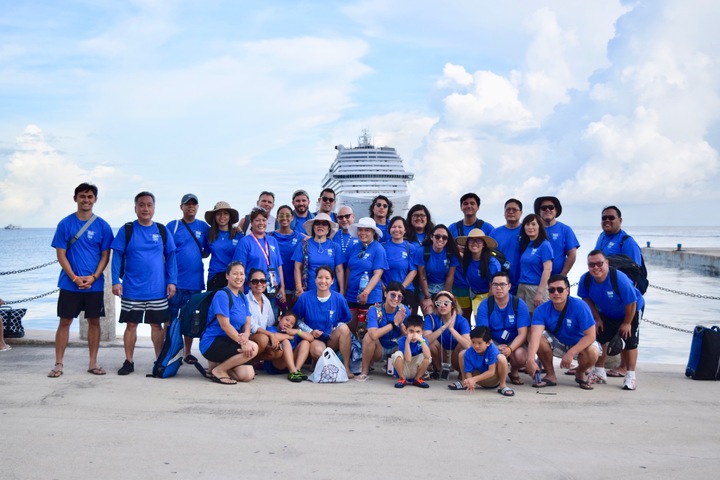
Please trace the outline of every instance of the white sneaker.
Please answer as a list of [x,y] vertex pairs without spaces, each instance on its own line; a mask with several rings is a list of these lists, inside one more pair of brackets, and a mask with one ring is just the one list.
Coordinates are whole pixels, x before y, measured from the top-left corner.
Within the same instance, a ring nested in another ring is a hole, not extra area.
[[635,390],[636,388],[636,381],[635,377],[631,377],[627,374],[626,374],[624,379],[624,383],[622,389],[625,390]]
[[606,374],[602,374],[602,375],[593,370],[590,374],[588,378],[588,382],[591,384],[607,384],[607,376]]

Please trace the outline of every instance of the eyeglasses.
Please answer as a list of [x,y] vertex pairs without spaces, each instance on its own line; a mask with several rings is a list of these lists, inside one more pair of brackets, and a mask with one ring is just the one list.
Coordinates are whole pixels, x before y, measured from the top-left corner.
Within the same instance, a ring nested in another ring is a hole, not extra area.
[[292,214],[278,214],[277,217],[277,219],[287,219],[292,218]]
[[255,278],[257,279],[251,279],[249,282],[253,285],[264,284],[268,283],[266,279],[261,279]]
[[548,290],[549,293],[552,294],[556,292],[562,294],[567,289],[564,287],[549,287]]
[[587,264],[589,268],[599,268],[603,266],[605,262],[603,261],[599,262],[588,262],[588,264]]
[[330,226],[329,222],[325,221],[316,221],[312,224],[315,226],[321,226],[328,227]]
[[493,282],[491,285],[493,288],[499,288],[503,289],[509,286],[509,284],[504,282],[500,283]]
[[413,219],[422,219],[427,218],[427,215],[423,213],[419,213],[421,214],[414,214],[410,217]]
[[437,301],[435,302],[435,306],[439,308],[442,307],[447,307],[453,304],[452,303],[452,302],[448,300],[444,300],[446,301]]
[[601,218],[602,221],[614,221],[617,217],[613,215],[603,215]]
[[440,241],[444,241],[447,242],[449,238],[447,235],[433,234],[433,239]]
[[322,196],[321,199],[322,201],[327,203],[331,203],[335,202],[335,198]]
[[468,239],[467,243],[470,245],[475,245],[479,244],[484,245],[484,241],[482,239],[478,238],[474,238],[472,239]]
[[517,208],[506,208],[505,211],[507,213],[513,213],[520,212],[521,210]]
[[388,208],[388,204],[384,203],[376,202],[374,205],[375,207],[380,208]]
[[349,218],[353,215],[351,214],[346,214],[344,215],[336,215],[336,218],[339,220],[351,219]]
[[388,294],[390,299],[395,300],[399,300],[399,301],[403,300],[404,297],[403,294],[396,292],[391,292]]

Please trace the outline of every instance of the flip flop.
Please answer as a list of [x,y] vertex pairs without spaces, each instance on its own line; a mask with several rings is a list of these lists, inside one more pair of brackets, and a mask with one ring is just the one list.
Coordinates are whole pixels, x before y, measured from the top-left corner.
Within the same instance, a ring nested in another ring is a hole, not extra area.
[[86,371],[91,374],[100,376],[101,375],[105,375],[106,373],[106,371],[100,367],[97,367],[89,369]]
[[606,371],[606,373],[608,377],[623,378],[624,378],[625,374],[618,371],[614,369],[611,369]]
[[511,397],[515,394],[513,390],[506,386],[502,388],[497,390],[498,393],[502,395],[507,397]]
[[6,346],[2,348],[0,348],[0,352],[4,351],[8,351],[12,349],[12,347],[11,346],[6,344]]
[[[216,383],[223,385],[236,385],[237,383],[238,382],[229,377],[225,376],[223,377],[214,377],[213,380]],[[231,381],[226,381],[226,380],[230,380]]]
[[550,380],[546,378],[542,378],[540,383],[536,382],[532,384],[533,389],[534,388],[539,388],[552,387],[557,386],[557,382]]
[[588,381],[584,380],[582,380],[576,377],[574,382],[578,383],[579,387],[584,390],[594,390],[594,388]]
[[509,375],[510,380],[513,385],[524,385],[524,382],[521,380],[520,375],[515,376]]
[[[50,378],[57,378],[63,375],[63,370],[60,370],[56,368],[53,368],[47,376]],[[63,368],[63,364],[61,363],[57,363],[53,366],[56,367],[59,365]]]
[[184,360],[186,364],[194,364],[198,363],[198,359],[194,356],[191,354],[190,354],[186,356]]
[[459,381],[457,381],[452,384],[450,384],[448,385],[448,389],[455,391],[464,390],[468,389]]

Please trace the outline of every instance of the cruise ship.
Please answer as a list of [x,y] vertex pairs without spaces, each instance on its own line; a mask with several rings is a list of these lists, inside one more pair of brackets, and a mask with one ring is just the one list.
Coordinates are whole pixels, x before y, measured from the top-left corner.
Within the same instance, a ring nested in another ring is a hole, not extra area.
[[337,194],[336,208],[347,205],[353,209],[356,219],[368,215],[371,200],[378,195],[385,195],[393,202],[393,215],[405,215],[409,207],[409,196],[406,184],[414,179],[415,174],[405,171],[402,160],[393,147],[374,147],[367,130],[363,130],[356,147],[347,148],[342,145],[334,146],[338,153],[322,183],[322,188],[332,188]]

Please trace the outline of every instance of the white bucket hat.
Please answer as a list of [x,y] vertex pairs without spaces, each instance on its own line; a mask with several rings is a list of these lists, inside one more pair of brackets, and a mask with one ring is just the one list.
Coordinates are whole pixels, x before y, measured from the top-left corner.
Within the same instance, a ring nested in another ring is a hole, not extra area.
[[308,235],[313,236],[313,230],[314,222],[319,220],[328,222],[330,226],[330,230],[327,238],[332,238],[338,230],[339,226],[337,223],[332,221],[331,217],[328,214],[320,212],[313,219],[307,220],[304,224],[304,229]]
[[383,232],[376,226],[376,222],[370,217],[363,217],[359,219],[358,223],[350,225],[348,228],[348,232],[354,237],[357,237],[357,232],[358,228],[370,228],[374,230],[377,234],[379,238],[382,238]]

